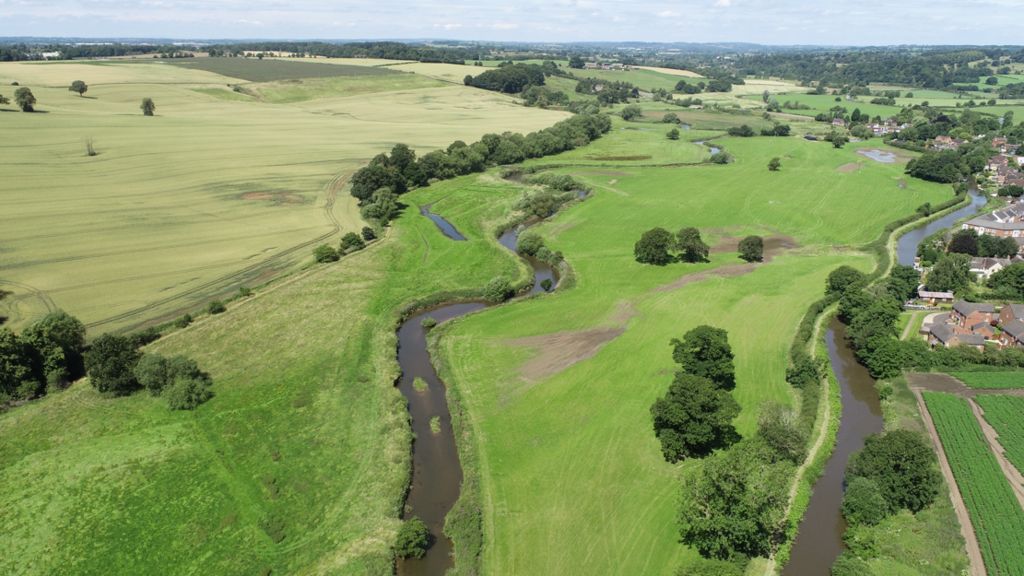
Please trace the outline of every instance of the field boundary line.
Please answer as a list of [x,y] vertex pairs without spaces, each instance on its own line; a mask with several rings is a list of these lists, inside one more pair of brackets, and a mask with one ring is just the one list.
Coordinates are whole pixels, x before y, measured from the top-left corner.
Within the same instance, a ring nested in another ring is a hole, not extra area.
[[949,496],[960,525],[960,532],[965,541],[965,546],[969,562],[969,576],[986,576],[986,572],[983,559],[977,537],[964,500],[950,466],[936,428],[925,403],[920,388],[915,386],[909,386],[914,395],[924,424],[928,435],[938,456],[940,470],[948,487]]

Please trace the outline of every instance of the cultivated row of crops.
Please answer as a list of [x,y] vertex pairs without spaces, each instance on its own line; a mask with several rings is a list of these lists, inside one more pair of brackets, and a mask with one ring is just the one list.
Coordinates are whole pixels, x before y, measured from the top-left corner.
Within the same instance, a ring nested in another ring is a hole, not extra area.
[[989,449],[971,409],[965,400],[949,394],[925,392],[924,397],[972,521],[987,571],[990,575],[1009,576],[1024,576],[1024,515],[995,457]]
[[1024,397],[997,395],[979,395],[976,400],[983,410],[985,418],[998,433],[1000,442],[1004,449],[1006,456],[1017,469],[1024,471]]
[[963,382],[968,386],[973,388],[994,389],[1024,388],[1024,375],[1019,371],[1015,370],[1013,371],[987,371],[952,372],[952,375]]

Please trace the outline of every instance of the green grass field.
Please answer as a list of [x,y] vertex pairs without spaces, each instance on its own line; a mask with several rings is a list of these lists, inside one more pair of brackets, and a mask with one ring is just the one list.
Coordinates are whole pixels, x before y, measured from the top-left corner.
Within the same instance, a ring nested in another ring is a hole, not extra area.
[[302,78],[312,78],[346,76],[371,76],[396,74],[385,67],[377,67],[319,63],[300,59],[213,58],[191,58],[187,59],[170,60],[171,64],[185,68],[202,70],[228,77],[240,78],[252,82],[262,82]]
[[989,422],[996,431],[999,437],[999,441],[1011,463],[1020,470],[1024,470],[1024,422],[1021,418],[1024,413],[1024,398],[1015,396],[995,395],[979,395],[975,399],[984,412],[985,419]]
[[[805,110],[783,109],[786,113],[809,116],[814,116],[820,113],[827,112],[835,106],[845,107],[850,114],[857,108],[863,113],[873,117],[877,115],[887,119],[900,111],[900,106],[893,106],[877,104],[871,104],[870,100],[874,97],[861,96],[854,100],[847,100],[843,97],[829,95],[818,95],[802,93],[782,93],[773,96],[781,105],[788,101],[811,107]],[[747,98],[760,98],[755,95]],[[835,101],[837,97],[841,100]]]
[[[753,432],[759,407],[772,401],[795,405],[795,393],[784,381],[788,345],[809,302],[819,297],[826,274],[843,263],[870,270],[871,258],[848,248],[874,240],[887,222],[909,213],[925,201],[938,202],[952,194],[946,187],[910,181],[901,189],[902,167],[869,162],[853,152],[795,138],[722,139],[723,145],[738,158],[734,164],[662,168],[619,166],[609,170],[585,166],[558,169],[588,181],[595,189],[593,197],[537,228],[553,248],[562,251],[577,274],[576,288],[464,318],[446,329],[440,343],[451,387],[459,391],[475,431],[484,515],[483,573],[577,573],[670,574],[690,552],[677,544],[675,515],[679,468],[664,463],[651,428],[649,406],[668,387],[673,366],[668,342],[700,322],[727,328],[736,356],[738,386],[734,394],[744,409],[737,423],[742,434]],[[673,230],[690,225],[701,227],[710,244],[749,233],[791,236],[799,246],[744,275],[719,275],[724,266],[740,263],[734,251],[714,252],[711,264],[647,267],[634,262],[631,249],[642,231],[657,225]],[[636,135],[617,129],[585,150],[588,156],[621,149],[620,139]],[[783,171],[770,174],[765,165],[772,156],[783,157]],[[688,282],[687,276],[704,270],[709,275],[701,281]],[[848,164],[862,165],[853,172],[835,170]]]
[[[257,286],[309,260],[312,245],[364,226],[346,186],[347,177],[368,159],[402,141],[422,152],[446,146],[456,139],[472,141],[489,132],[537,130],[564,118],[566,113],[521,107],[508,97],[486,91],[450,86],[421,75],[393,72],[378,76],[346,76],[247,84],[256,97],[233,92],[226,86],[240,81],[195,68],[196,59],[186,68],[161,62],[0,63],[0,86],[16,81],[33,89],[41,114],[15,113],[13,106],[0,107],[4,128],[1,144],[0,193],[6,217],[0,235],[0,286],[15,292],[2,311],[16,328],[59,306],[90,324],[94,334],[197,310],[208,299],[234,293],[239,286]],[[209,59],[219,66],[271,66],[304,74],[308,66],[349,71],[347,66],[277,60]],[[155,99],[157,116],[141,116],[138,103],[145,96]],[[67,91],[67,85],[79,78],[91,85],[84,98]],[[98,156],[86,156],[86,141],[92,139]],[[14,88],[1,88],[0,93],[10,97]]]
[[1024,574],[1024,512],[1019,507],[1007,481],[983,437],[981,429],[965,400],[949,394],[924,392],[924,398],[937,430],[960,491],[966,503],[988,573],[1009,576]]
[[1018,371],[994,371],[990,372],[980,371],[964,371],[960,372],[953,372],[950,374],[962,381],[968,386],[974,388],[1006,389],[1015,388],[1024,388],[1024,372]]
[[442,291],[483,286],[492,276],[521,274],[520,265],[494,239],[492,231],[521,193],[518,188],[487,177],[468,177],[432,186],[405,197],[410,206],[436,201],[470,241],[453,243],[413,207],[399,219],[387,239],[336,264],[323,266],[157,342],[152,348],[162,354],[187,353],[213,374],[215,397],[194,412],[169,412],[164,401],[142,392],[126,398],[104,400],[85,383],[0,415],[0,523],[0,574],[216,573],[221,574],[390,574],[392,569],[391,550],[407,483],[409,438],[404,401],[392,385],[398,373],[394,358],[396,310],[403,304]]

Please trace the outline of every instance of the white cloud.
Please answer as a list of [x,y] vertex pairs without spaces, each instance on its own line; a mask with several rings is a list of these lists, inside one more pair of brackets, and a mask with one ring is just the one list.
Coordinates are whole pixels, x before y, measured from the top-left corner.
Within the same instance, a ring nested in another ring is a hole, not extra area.
[[730,7],[732,4],[732,0],[715,0],[714,5],[717,7]]

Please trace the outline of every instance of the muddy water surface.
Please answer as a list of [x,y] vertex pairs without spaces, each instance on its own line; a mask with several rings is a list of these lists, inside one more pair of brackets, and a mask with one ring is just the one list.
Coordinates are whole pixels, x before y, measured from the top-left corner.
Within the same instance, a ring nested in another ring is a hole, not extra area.
[[834,561],[845,548],[842,538],[846,525],[840,510],[844,489],[845,472],[850,456],[862,448],[866,437],[882,431],[883,421],[879,396],[874,386],[875,382],[866,369],[858,363],[846,340],[846,327],[834,318],[827,331],[826,338],[830,362],[840,387],[842,402],[841,422],[833,452],[826,465],[824,473],[815,484],[809,505],[799,526],[798,535],[794,542],[789,561],[781,574],[785,576],[827,576]]

